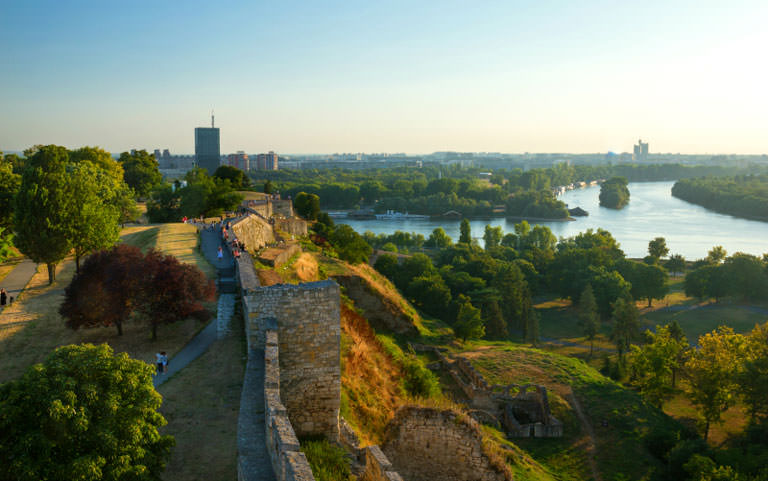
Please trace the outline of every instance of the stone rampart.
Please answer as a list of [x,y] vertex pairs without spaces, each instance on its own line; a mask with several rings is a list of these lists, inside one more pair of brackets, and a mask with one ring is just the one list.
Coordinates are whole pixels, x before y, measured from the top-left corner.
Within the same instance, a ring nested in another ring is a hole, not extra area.
[[339,432],[338,422],[341,386],[340,357],[340,290],[338,284],[329,280],[296,285],[281,284],[244,291],[243,296],[248,315],[246,323],[250,345],[265,345],[267,330],[275,329],[279,336],[281,399],[298,436],[323,435],[332,440],[338,440]]
[[403,481],[403,479],[394,469],[391,463],[378,446],[369,446],[364,449],[365,455],[365,471],[361,477],[361,481]]
[[275,242],[275,238],[272,225],[262,218],[254,214],[248,214],[230,225],[231,229],[239,240],[245,243],[246,248],[249,252],[253,252],[267,245]]
[[398,410],[394,418],[390,423],[382,450],[392,462],[394,468],[407,481],[430,479],[449,481],[504,481],[513,479],[511,472],[502,459],[494,457],[488,453],[483,443],[482,432],[477,422],[469,417],[451,410],[442,410],[430,408],[406,406]]
[[263,264],[274,267],[278,267],[285,263],[294,255],[301,252],[301,248],[298,244],[292,243],[283,248],[277,247],[267,249],[259,255],[258,260]]
[[276,478],[280,481],[305,481],[314,480],[310,466],[305,456],[300,450],[300,444],[289,419],[287,411],[280,398],[280,378],[278,334],[276,330],[267,330],[266,335],[266,344],[264,349],[265,373],[264,390],[265,408],[266,438],[267,448]]
[[295,236],[306,236],[308,233],[308,224],[306,220],[295,218],[275,218],[275,228],[279,230]]

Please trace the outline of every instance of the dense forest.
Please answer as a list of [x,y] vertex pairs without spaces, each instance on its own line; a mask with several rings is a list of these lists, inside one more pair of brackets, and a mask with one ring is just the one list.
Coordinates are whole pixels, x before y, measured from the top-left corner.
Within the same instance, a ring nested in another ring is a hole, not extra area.
[[768,220],[768,175],[746,175],[726,177],[710,177],[683,179],[676,182],[672,189],[672,195],[683,200],[699,205],[718,212],[746,218],[761,220]]
[[[478,167],[463,167],[458,164],[445,165],[427,164],[421,168],[405,167],[360,170],[330,169],[259,171],[251,174],[256,188],[269,182],[268,186],[294,198],[300,191],[320,196],[322,209],[343,209],[372,208],[377,212],[384,212],[389,209],[415,214],[440,215],[454,210],[467,217],[481,217],[498,215],[506,209],[506,215],[520,217],[562,218],[567,217],[566,207],[552,196],[552,188],[572,183],[621,176],[631,182],[669,180],[706,175],[733,175],[733,169],[720,166],[690,166],[679,164],[630,164],[590,166],[561,163],[549,168],[521,169],[495,169],[489,177],[479,175],[484,171]],[[755,171],[749,167],[744,173]]]

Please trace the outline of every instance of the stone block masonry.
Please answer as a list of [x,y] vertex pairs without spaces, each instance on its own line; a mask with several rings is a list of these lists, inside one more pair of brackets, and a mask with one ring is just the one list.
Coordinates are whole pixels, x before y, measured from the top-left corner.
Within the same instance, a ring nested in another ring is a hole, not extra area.
[[389,458],[399,474],[407,481],[414,481],[431,479],[445,481],[505,481],[513,479],[511,472],[502,459],[492,459],[483,444],[482,431],[475,420],[451,410],[407,406],[399,409],[394,418],[389,424],[386,443],[382,447],[383,451]]
[[275,238],[272,225],[262,218],[254,214],[250,214],[231,224],[231,229],[239,240],[244,242],[247,250],[253,252],[267,245],[275,242]]
[[341,389],[340,354],[340,290],[337,284],[331,280],[297,285],[277,285],[255,289],[244,294],[249,311],[248,328],[252,344],[266,343],[266,330],[276,329],[279,338],[281,399],[298,436],[322,435],[332,440],[338,440],[339,433],[338,421]]

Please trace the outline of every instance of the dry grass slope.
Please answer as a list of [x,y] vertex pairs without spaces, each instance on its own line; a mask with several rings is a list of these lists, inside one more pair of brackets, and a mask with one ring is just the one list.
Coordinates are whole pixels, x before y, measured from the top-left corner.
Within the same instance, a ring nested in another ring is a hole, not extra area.
[[[109,343],[116,352],[126,352],[132,357],[152,362],[156,351],[164,350],[172,356],[186,344],[203,325],[191,319],[160,327],[158,341],[152,341],[148,327],[131,321],[124,326],[124,336],[118,337],[114,328],[98,328],[73,331],[66,328],[58,310],[64,295],[64,291],[74,274],[74,262],[69,258],[57,266],[57,280],[49,286],[46,269],[40,267],[19,300],[0,314],[0,383],[19,375],[32,364],[42,361],[52,350],[61,345],[77,343]],[[144,248],[156,247],[170,249],[180,254],[182,258],[199,265],[208,264],[203,258],[195,255],[196,237],[194,227],[181,225],[187,228],[177,229],[174,224],[168,228],[164,226],[147,226],[129,227],[123,231],[122,241]],[[208,307],[216,309],[213,304]]]

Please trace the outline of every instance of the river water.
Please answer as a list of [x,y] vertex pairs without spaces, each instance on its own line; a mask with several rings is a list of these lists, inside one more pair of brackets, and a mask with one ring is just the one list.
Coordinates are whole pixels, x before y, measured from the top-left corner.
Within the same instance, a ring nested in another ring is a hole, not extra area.
[[[629,257],[644,257],[647,253],[648,242],[655,237],[664,237],[671,254],[682,254],[688,261],[704,257],[714,245],[722,245],[729,254],[739,251],[757,255],[768,252],[768,222],[753,221],[716,213],[699,206],[672,197],[671,190],[674,182],[630,183],[630,203],[621,210],[616,210],[600,207],[598,198],[600,187],[593,187],[566,192],[561,198],[571,208],[578,206],[589,212],[589,217],[581,217],[569,222],[535,222],[548,226],[557,237],[569,237],[591,228],[602,228],[611,232]],[[442,227],[455,242],[459,236],[460,220],[368,220],[334,219],[338,223],[348,224],[361,234],[366,231],[389,234],[397,230],[420,233],[427,237],[436,227]],[[472,236],[479,239],[481,246],[485,225],[501,226],[505,233],[512,232],[517,221],[500,218],[483,220],[470,220]]]

